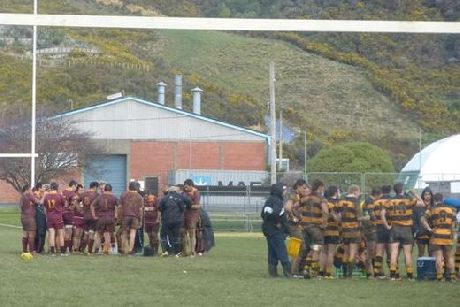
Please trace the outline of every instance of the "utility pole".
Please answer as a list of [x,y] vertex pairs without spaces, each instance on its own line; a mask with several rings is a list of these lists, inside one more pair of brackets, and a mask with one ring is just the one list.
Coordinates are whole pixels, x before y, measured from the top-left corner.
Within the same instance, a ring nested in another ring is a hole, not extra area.
[[269,69],[269,78],[270,100],[270,121],[271,125],[270,132],[271,136],[270,151],[271,177],[271,184],[276,184],[276,125],[275,92],[275,66],[274,62],[270,62]]
[[279,160],[278,171],[280,171],[281,172],[283,168],[282,166],[283,156],[283,141],[284,143],[283,134],[283,114],[282,103],[280,103],[279,120],[279,130],[280,128],[279,137]]
[[307,172],[307,133],[305,129],[304,134],[304,174],[308,173]]

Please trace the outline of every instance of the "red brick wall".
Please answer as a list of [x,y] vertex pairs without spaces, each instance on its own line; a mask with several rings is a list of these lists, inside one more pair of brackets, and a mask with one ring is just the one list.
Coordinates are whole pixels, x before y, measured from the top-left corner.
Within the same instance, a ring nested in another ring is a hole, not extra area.
[[177,162],[176,169],[221,169],[220,156],[220,144],[218,143],[192,142],[194,143],[177,143]]
[[224,143],[224,169],[231,170],[265,170],[266,166],[266,158],[265,143]]
[[18,203],[20,196],[20,195],[13,187],[2,180],[0,180],[0,204],[13,203]]
[[211,142],[185,142],[181,143],[171,142],[151,142],[133,141],[131,145],[130,166],[129,164],[131,178],[138,180],[143,180],[147,176],[159,176],[159,186],[167,184],[168,172],[174,169],[213,169],[217,170],[221,169],[226,170],[266,170],[266,143]]

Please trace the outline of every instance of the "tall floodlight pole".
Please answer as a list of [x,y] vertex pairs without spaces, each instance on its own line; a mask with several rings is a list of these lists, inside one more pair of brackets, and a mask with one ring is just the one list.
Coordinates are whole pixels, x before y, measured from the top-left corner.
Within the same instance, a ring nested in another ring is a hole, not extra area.
[[270,130],[271,140],[270,149],[271,179],[271,184],[276,184],[276,144],[277,146],[276,139],[276,120],[275,97],[275,66],[274,62],[270,62],[269,67],[269,78],[270,100],[270,120],[271,126]]
[[[36,78],[37,70],[36,72],[37,66],[36,60],[37,42],[37,25],[33,25],[33,36],[32,69],[32,103],[31,126],[31,173],[30,184],[32,187],[35,186],[35,165],[36,159],[35,161],[36,143]],[[38,15],[38,0],[34,0],[34,15]]]

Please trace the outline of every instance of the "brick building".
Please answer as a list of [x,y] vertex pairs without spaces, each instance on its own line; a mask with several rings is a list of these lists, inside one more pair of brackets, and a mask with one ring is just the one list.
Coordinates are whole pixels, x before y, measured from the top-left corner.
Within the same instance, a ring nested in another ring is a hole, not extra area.
[[[194,113],[133,97],[124,97],[95,105],[70,111],[53,117],[54,120],[70,120],[77,129],[90,132],[93,138],[103,149],[103,154],[88,156],[86,165],[81,175],[76,178],[87,186],[93,180],[101,180],[112,183],[115,193],[120,194],[130,180],[138,180],[145,184],[145,188],[156,192],[163,185],[174,183],[174,172],[182,170],[195,170],[201,174],[209,172],[214,176],[220,172],[241,173],[242,179],[236,179],[244,182],[246,178],[255,178],[251,174],[259,178],[266,174],[268,147],[268,136],[252,130],[220,121]],[[4,182],[0,182],[0,203],[16,202],[19,195]],[[220,179],[216,177],[214,184]]]
[[[90,132],[93,139],[103,148],[104,154],[88,156],[86,166],[78,179],[87,186],[92,180],[103,180],[112,184],[117,195],[124,190],[129,180],[138,180],[145,184],[145,188],[156,192],[162,185],[174,183],[174,172],[184,170],[196,170],[201,174],[209,172],[214,176],[220,172],[241,173],[242,178],[235,182],[248,181],[243,178],[260,178],[266,174],[269,137],[265,134],[200,115],[199,109],[194,108],[194,113],[133,97],[122,97],[88,107],[74,110],[55,116],[51,119],[71,121],[77,129]],[[8,202],[15,193],[9,192],[8,197],[0,197],[0,202]],[[4,185],[0,185],[0,191],[10,190]],[[219,177],[212,181],[217,182]]]

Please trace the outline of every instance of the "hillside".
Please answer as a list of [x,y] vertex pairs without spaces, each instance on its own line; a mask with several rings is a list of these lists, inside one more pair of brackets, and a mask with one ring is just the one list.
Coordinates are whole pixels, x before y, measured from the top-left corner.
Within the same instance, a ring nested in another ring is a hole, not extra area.
[[[155,99],[154,84],[161,80],[169,82],[169,97],[172,101],[173,75],[179,72],[184,74],[187,90],[197,85],[205,89],[203,110],[205,114],[246,126],[263,124],[268,96],[268,61],[275,60],[277,72],[277,101],[283,103],[286,120],[299,136],[294,145],[287,148],[290,159],[303,161],[302,131],[307,130],[309,140],[318,146],[355,139],[371,142],[390,150],[398,168],[417,148],[418,126],[424,128],[426,143],[432,138],[458,131],[460,119],[460,72],[456,60],[460,52],[458,37],[393,35],[256,33],[250,36],[246,33],[171,31],[142,31],[46,29],[41,28],[39,46],[43,48],[57,46],[93,47],[101,50],[101,55],[94,59],[80,52],[74,52],[56,65],[44,59],[39,71],[39,104],[49,112],[68,110],[71,104],[81,106],[101,100],[108,94],[121,90],[128,94]],[[311,18],[355,18],[359,13],[362,18],[423,19],[432,20],[455,19],[450,6],[439,7],[440,1],[430,7],[417,1],[403,9],[371,0],[363,6],[360,1],[306,1],[302,4],[291,3],[290,9],[284,1],[270,1],[263,5],[261,1],[135,1],[105,0],[61,1],[41,0],[39,12],[50,13],[130,14],[140,15],[268,17]],[[29,47],[17,43],[0,47],[0,87],[5,95],[0,98],[0,112],[4,118],[22,106],[24,110],[30,103],[30,60],[19,56]],[[27,12],[28,0],[5,0],[0,6],[0,12]],[[16,37],[30,37],[30,29],[16,29],[12,35]],[[190,94],[186,93],[183,99],[190,100]]]

